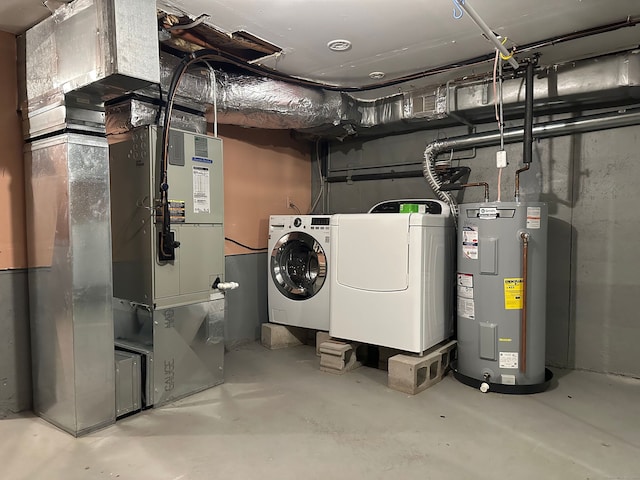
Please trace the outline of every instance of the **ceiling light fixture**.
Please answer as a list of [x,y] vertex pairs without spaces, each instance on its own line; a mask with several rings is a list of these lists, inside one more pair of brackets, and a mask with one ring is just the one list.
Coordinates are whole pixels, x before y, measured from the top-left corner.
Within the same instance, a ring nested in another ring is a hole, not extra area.
[[370,73],[369,72],[369,77],[373,79],[380,79],[384,78],[386,74],[383,72],[379,71],[375,71]]
[[327,46],[330,50],[338,52],[346,51],[350,49],[352,45],[350,41],[343,39],[336,39],[327,43]]

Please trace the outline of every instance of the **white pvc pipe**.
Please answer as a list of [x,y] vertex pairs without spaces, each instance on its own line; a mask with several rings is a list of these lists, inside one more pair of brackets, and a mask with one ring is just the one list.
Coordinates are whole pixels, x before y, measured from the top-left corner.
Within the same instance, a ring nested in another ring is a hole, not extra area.
[[493,42],[498,50],[503,54],[503,57],[507,58],[510,65],[515,69],[519,68],[518,62],[511,56],[512,54],[504,46],[499,39],[468,2],[468,0],[463,1],[465,2],[460,2],[459,4],[485,34],[489,40]]

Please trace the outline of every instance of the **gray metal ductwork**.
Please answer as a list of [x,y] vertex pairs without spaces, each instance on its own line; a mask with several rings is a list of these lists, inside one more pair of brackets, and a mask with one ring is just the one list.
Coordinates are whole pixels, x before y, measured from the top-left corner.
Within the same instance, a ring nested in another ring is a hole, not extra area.
[[[359,133],[370,133],[374,134],[422,128],[430,122],[452,123],[461,121],[478,122],[493,118],[493,94],[490,77],[436,86],[424,87],[371,100],[358,99],[349,94],[303,86],[248,74],[234,74],[201,66],[192,69],[184,76],[177,90],[176,104],[203,113],[216,102],[219,123],[261,128],[294,129],[319,136],[336,137]],[[633,51],[549,67],[537,72],[534,84],[534,105],[538,113],[567,111],[578,105],[583,108],[607,104],[621,105],[635,103],[640,97],[640,52]],[[521,77],[504,80],[503,87],[504,106],[506,115],[522,115],[524,92]],[[132,107],[132,117],[126,118],[128,107],[109,111],[121,115],[115,124],[137,126],[154,123],[158,108],[149,103],[145,109],[139,104]],[[162,52],[160,56],[161,83],[165,94],[179,59]],[[136,92],[142,97],[157,98],[157,89],[147,88]],[[208,120],[213,121],[209,108]]]
[[[582,117],[538,124],[533,126],[533,137],[541,139],[573,134],[583,133],[640,124],[640,108],[630,109],[631,110]],[[457,213],[457,205],[453,196],[448,192],[440,190],[441,183],[435,171],[436,158],[438,154],[452,150],[459,150],[495,146],[500,144],[500,133],[495,131],[469,135],[434,141],[427,146],[424,153],[423,171],[425,178],[438,197],[449,204],[453,211]],[[525,132],[524,128],[504,130],[504,143],[510,143],[522,142]]]
[[[537,112],[552,111],[557,108],[569,105],[579,105],[583,108],[590,105],[623,102],[629,103],[640,99],[640,50],[626,52],[547,67],[537,72],[534,84],[534,104]],[[478,81],[447,84],[442,93],[446,98],[445,106],[447,114],[455,114],[473,121],[491,116],[494,102],[492,80],[489,76]],[[522,115],[525,92],[522,78],[514,78],[503,81],[503,100],[505,113]]]
[[25,148],[28,259],[34,407],[35,413],[73,435],[80,435],[115,422],[115,395],[113,301],[110,206],[109,161],[102,103],[123,93],[159,81],[155,2],[144,0],[76,0],[59,8],[54,14],[19,37],[23,130],[27,144]]

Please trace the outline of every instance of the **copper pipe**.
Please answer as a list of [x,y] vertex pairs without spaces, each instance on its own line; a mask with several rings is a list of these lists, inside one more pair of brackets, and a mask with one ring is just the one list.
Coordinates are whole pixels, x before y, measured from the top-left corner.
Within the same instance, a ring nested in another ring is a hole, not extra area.
[[520,187],[520,173],[527,171],[530,167],[530,163],[526,163],[523,168],[517,170],[515,174],[515,201],[517,202],[519,201],[520,191],[519,193]]
[[471,183],[461,184],[460,186],[461,188],[474,187],[480,187],[480,186],[484,187],[484,202],[489,202],[489,184],[486,182],[477,182],[475,183]]
[[527,299],[528,255],[529,239],[530,235],[526,232],[522,232],[520,236],[522,240],[522,298],[520,347],[520,372],[524,374],[526,370],[527,340]]

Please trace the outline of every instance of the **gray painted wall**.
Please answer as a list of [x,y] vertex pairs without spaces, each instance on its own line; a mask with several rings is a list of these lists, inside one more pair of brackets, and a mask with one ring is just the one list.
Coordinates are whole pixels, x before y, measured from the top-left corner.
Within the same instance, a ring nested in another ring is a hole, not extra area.
[[240,344],[254,341],[260,338],[261,323],[268,322],[267,295],[267,252],[251,254],[227,256],[225,266],[225,277],[227,281],[234,281],[239,283],[240,287],[227,293],[227,310],[225,330],[225,341],[227,348],[232,348]]
[[[31,354],[29,328],[28,276],[26,270],[0,271],[0,419],[20,411],[32,409],[31,364]],[[241,287],[227,294],[226,347],[232,348],[240,344],[254,341],[260,338],[260,325],[268,321],[267,300],[267,253],[226,256],[226,279],[240,283]]]
[[[550,214],[547,304],[547,363],[551,365],[623,374],[640,377],[640,324],[634,301],[640,297],[640,251],[638,247],[640,235],[640,168],[637,162],[637,153],[640,149],[640,127],[636,126],[540,141],[534,145],[534,163],[531,171],[523,174],[521,180],[523,199],[548,201]],[[337,171],[350,170],[354,175],[363,166],[380,166],[366,172],[400,170],[402,163],[421,163],[426,144],[439,137],[466,134],[466,127],[441,131],[425,131],[370,140],[355,140],[331,145],[330,168]],[[423,178],[329,184],[327,196],[327,212],[364,212],[378,201],[395,198],[432,198],[433,194]],[[488,181],[491,186],[491,200],[496,198],[497,174],[495,167],[495,147],[477,150],[474,158],[460,160],[459,164],[472,166],[470,181]],[[522,144],[506,146],[510,165],[503,175],[502,192],[504,201],[513,199],[514,172],[522,157]],[[463,194],[462,202],[482,201],[481,189],[472,189]],[[454,158],[474,155],[472,151],[454,152]]]
[[13,413],[30,409],[32,404],[31,371],[28,298],[28,278],[26,270],[6,270],[0,272],[0,419],[8,416]]

